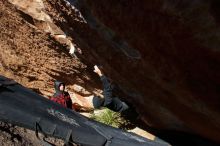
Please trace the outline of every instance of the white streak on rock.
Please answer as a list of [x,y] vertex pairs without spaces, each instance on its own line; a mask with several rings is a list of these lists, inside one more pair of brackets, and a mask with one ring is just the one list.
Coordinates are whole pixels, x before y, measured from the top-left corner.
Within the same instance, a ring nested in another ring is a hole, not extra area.
[[72,43],[71,41],[70,46],[70,51],[69,52],[72,56],[74,54],[76,49],[75,48],[73,44]]

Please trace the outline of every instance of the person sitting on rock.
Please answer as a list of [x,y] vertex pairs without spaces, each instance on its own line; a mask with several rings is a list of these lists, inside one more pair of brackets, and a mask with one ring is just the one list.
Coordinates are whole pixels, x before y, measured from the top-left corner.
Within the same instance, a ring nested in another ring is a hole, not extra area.
[[73,103],[68,92],[66,91],[65,90],[65,85],[64,83],[59,81],[55,81],[54,84],[55,90],[55,94],[49,99],[61,105],[66,108],[68,108],[74,110],[78,112],[88,112],[92,110],[90,107],[84,107],[75,102],[76,103]]
[[55,90],[55,94],[49,99],[55,102],[60,104],[61,105],[66,108],[73,109],[72,106],[72,101],[68,92],[65,91],[65,85],[64,83],[59,81],[55,81],[54,84]]

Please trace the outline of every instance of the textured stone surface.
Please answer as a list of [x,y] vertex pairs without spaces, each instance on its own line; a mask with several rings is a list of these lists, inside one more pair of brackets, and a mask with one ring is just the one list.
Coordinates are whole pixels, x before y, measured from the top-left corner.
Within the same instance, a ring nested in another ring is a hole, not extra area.
[[126,94],[124,100],[133,104],[141,116],[142,122],[153,128],[161,130],[166,130],[187,132],[199,135],[215,141],[219,141],[220,129],[220,104],[219,100],[220,90],[220,54],[219,50],[220,42],[219,21],[220,23],[219,10],[220,4],[218,0],[143,0],[136,1],[118,0],[108,0],[102,1],[94,0],[90,1],[86,0],[79,0],[88,6],[79,3],[81,13],[75,8],[67,5],[63,0],[49,0],[44,1],[45,7],[45,12],[52,18],[54,23],[66,33],[73,41],[74,45],[82,50],[82,54],[78,56],[81,61],[72,59],[65,47],[55,41],[47,34],[35,28],[29,19],[5,1],[1,1],[0,20],[1,35],[0,36],[0,58],[1,64],[0,73],[14,79],[20,83],[28,87],[44,93],[46,92],[51,95],[53,87],[47,84],[52,80],[59,79],[67,83],[70,87],[70,91],[74,91],[74,87],[70,85],[77,84],[89,91],[88,95],[81,94],[84,96],[89,96],[94,93],[94,89],[99,89],[101,85],[99,80],[92,71],[92,66],[95,64],[102,65],[105,73],[123,89]]
[[220,129],[220,100],[219,98],[220,94],[219,90],[220,84],[220,44],[219,11],[220,3],[216,0],[211,1],[197,0],[148,0],[132,1],[120,0],[102,1],[95,0],[88,1],[90,10],[97,19],[117,34],[115,40],[119,38],[124,40],[133,48],[140,52],[142,59],[133,59],[125,55],[121,50],[116,47],[112,48],[93,48],[95,52],[100,55],[105,71],[124,88],[130,91],[131,98],[126,99],[134,104],[141,114],[144,121],[149,125],[160,129],[184,131],[198,134],[211,139],[219,141]]

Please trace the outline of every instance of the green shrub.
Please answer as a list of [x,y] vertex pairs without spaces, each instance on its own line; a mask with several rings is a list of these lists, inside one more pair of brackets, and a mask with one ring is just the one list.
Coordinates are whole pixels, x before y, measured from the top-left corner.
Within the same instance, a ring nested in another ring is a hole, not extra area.
[[107,108],[103,108],[102,110],[98,110],[98,112],[95,112],[89,117],[94,120],[102,123],[113,127],[118,128],[125,130],[130,130],[135,128],[137,126],[128,119],[125,119],[120,113],[116,112],[113,111]]
[[90,118],[91,118],[97,121],[113,127],[119,128],[122,123],[123,123],[123,119],[121,118],[120,113],[117,113],[106,108],[105,108],[97,113],[93,113]]

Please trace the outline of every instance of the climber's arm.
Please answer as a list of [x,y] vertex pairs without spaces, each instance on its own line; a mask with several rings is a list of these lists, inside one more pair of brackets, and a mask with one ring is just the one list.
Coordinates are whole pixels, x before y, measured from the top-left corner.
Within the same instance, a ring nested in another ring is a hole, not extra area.
[[99,68],[95,65],[94,68],[94,72],[98,74],[99,75],[101,80],[103,84],[103,89],[104,87],[103,92],[103,93],[105,100],[104,104],[107,105],[111,103],[112,101],[112,90],[111,85],[105,75],[103,75],[103,74]]
[[100,77],[103,84],[103,89],[104,87],[103,92],[104,98],[105,100],[104,104],[107,105],[111,103],[112,101],[112,90],[111,85],[106,77],[104,75]]

